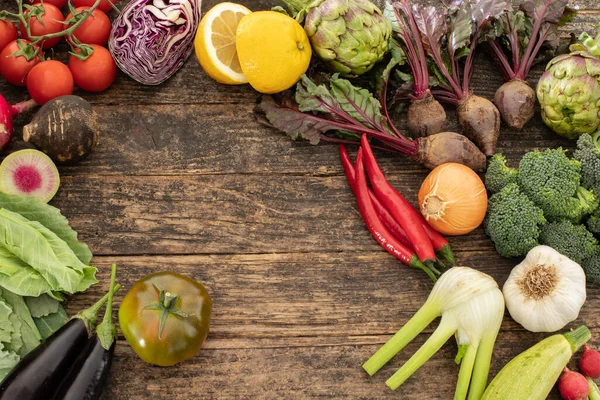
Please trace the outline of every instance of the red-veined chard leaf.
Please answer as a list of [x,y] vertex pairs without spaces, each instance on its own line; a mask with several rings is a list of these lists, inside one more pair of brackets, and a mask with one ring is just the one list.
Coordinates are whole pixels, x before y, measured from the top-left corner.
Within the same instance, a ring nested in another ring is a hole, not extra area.
[[442,0],[443,4],[449,9],[456,9],[462,7],[464,3],[464,0]]
[[525,0],[520,6],[527,16],[532,19],[536,23],[545,23],[558,24],[563,17],[568,0]]
[[509,0],[470,0],[469,5],[470,11],[477,30],[481,29],[487,22],[493,19],[497,19],[505,12],[510,9],[511,4]]
[[[471,19],[468,11],[464,8],[460,8],[449,17],[449,31],[450,33],[448,39],[448,51],[457,56],[465,56],[468,52],[468,47],[471,41],[472,27]],[[460,55],[456,52],[465,48],[467,49],[467,53],[462,52]]]
[[432,49],[439,49],[441,41],[447,31],[447,24],[446,20],[447,16],[447,12],[432,6],[426,7],[415,7],[413,10],[415,21],[420,32],[423,45],[426,51],[431,53]]

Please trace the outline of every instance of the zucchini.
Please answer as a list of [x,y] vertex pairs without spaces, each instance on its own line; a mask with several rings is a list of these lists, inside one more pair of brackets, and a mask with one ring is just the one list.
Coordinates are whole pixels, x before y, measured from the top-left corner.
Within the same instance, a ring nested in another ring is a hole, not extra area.
[[501,369],[485,391],[481,400],[545,400],[565,367],[575,352],[590,339],[591,334],[587,326],[581,326],[573,331],[548,337],[517,356]]

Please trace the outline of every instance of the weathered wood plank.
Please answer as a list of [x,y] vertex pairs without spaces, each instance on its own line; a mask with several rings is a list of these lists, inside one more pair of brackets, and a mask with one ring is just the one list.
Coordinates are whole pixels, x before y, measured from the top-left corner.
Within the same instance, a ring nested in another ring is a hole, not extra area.
[[[211,294],[214,304],[211,332],[203,350],[192,360],[170,368],[151,367],[139,360],[122,338],[118,344],[110,382],[107,388],[109,398],[137,399],[174,397],[179,398],[394,398],[452,398],[458,369],[453,361],[457,346],[452,340],[394,394],[385,387],[384,381],[421,346],[437,323],[429,327],[373,378],[368,378],[359,366],[423,304],[431,284],[422,273],[401,268],[384,253],[349,253],[343,257],[336,254],[299,254],[243,256],[131,257],[95,257],[101,282],[84,295],[73,296],[69,305],[70,313],[89,305],[107,288],[109,264],[116,261],[119,266],[119,282],[127,289],[137,279],[151,272],[173,269],[203,282]],[[512,320],[507,313],[496,345],[491,374],[496,374],[508,360],[548,335],[527,332]],[[513,262],[481,254],[457,254],[464,264],[478,267],[503,283]],[[592,330],[597,346],[600,327],[597,311],[600,301],[600,292],[592,290],[578,320],[571,327],[584,323]],[[116,298],[117,304],[124,294],[124,290]]]
[[[88,243],[95,254],[199,254],[222,253],[276,253],[326,251],[344,252],[380,249],[365,228],[354,199],[343,176],[330,177],[249,175],[242,176],[230,175],[164,177],[160,176],[77,175],[63,176],[61,188],[52,203],[63,211],[83,240]],[[450,239],[457,250],[477,249],[491,252],[491,243],[480,229],[470,235]],[[390,176],[390,182],[401,190],[409,201],[416,201],[418,184],[426,174]]]
[[[84,294],[73,296],[69,305],[71,313],[93,303],[108,287],[110,263],[118,263],[118,281],[126,288],[116,295],[117,304],[136,280],[153,272],[172,270],[189,276],[203,283],[211,295],[214,305],[211,337],[216,339],[313,337],[317,338],[382,335],[374,344],[386,339],[382,336],[396,332],[425,301],[433,284],[425,274],[400,264],[385,253],[368,251],[341,254],[329,253],[186,256],[96,257],[93,262],[99,269],[98,277],[101,282]],[[473,267],[494,277],[501,286],[515,264],[514,260],[501,259],[497,254],[465,252],[456,254],[460,264]],[[589,285],[588,298],[578,320],[569,326],[585,323],[596,335],[600,335],[600,318],[597,312],[600,306],[600,290]],[[502,331],[524,334],[524,329],[510,319],[507,312]],[[544,336],[529,333],[530,339],[534,341]]]

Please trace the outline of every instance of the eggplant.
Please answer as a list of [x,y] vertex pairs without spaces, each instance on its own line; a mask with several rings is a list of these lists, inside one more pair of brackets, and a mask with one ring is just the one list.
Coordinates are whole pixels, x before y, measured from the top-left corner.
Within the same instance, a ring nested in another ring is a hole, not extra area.
[[75,362],[55,391],[52,400],[98,400],[101,396],[109,375],[116,343],[117,332],[112,320],[112,289],[115,283],[116,267],[113,263],[111,277],[111,289],[108,295],[108,301],[103,320],[96,329],[96,334],[88,343],[84,351]]
[[[66,372],[86,348],[91,340],[99,311],[112,295],[112,290],[91,307],[79,313],[73,317],[64,325],[23,358],[6,377],[0,386],[0,400],[47,400],[56,389],[64,378]],[[117,291],[121,286],[117,285],[113,291]]]

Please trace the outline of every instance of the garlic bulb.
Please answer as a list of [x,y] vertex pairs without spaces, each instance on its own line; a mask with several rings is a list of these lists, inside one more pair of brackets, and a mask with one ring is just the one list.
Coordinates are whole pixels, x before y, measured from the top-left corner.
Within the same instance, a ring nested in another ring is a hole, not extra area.
[[526,329],[533,332],[553,332],[563,328],[567,324],[576,319],[586,298],[585,274],[580,265],[548,246],[537,246],[530,250],[525,259],[513,269],[503,288],[505,303],[512,318]]

